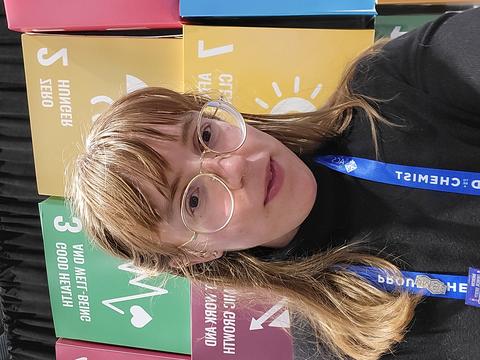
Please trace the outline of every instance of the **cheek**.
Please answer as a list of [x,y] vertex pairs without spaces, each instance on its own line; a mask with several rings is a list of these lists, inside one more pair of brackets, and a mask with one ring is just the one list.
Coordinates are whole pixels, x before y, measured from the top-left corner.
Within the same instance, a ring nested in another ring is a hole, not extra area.
[[254,221],[255,217],[252,212],[245,212],[239,209],[241,207],[237,207],[230,222],[226,228],[230,236],[236,236],[240,237],[247,236],[252,234],[252,229],[255,225]]
[[235,226],[242,227],[248,227],[248,225],[253,223],[259,220],[263,220],[265,215],[265,209],[263,206],[263,199],[258,199],[258,192],[255,192],[249,189],[238,194],[234,194],[235,205],[233,215],[231,221]]
[[240,201],[236,201],[233,215],[227,226],[223,229],[215,234],[215,241],[218,241],[226,247],[229,245],[234,246],[240,246],[244,244],[248,245],[247,241],[254,241],[262,236],[262,224],[265,224],[263,214],[248,206],[244,203]]

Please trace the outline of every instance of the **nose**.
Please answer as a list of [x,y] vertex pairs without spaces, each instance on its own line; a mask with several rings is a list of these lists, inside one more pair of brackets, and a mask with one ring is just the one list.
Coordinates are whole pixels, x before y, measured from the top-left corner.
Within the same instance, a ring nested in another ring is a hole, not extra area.
[[244,156],[236,154],[217,154],[214,156],[205,156],[202,165],[202,173],[212,173],[222,178],[231,190],[235,190],[241,188],[243,185],[243,177],[244,177],[247,165],[247,161]]

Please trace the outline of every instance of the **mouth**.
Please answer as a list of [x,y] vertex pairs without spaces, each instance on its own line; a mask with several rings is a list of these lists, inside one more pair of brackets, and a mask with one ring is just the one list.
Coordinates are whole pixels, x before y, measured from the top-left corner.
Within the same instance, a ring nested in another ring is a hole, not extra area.
[[270,160],[267,166],[266,172],[265,183],[265,192],[264,205],[271,201],[280,190],[283,182],[283,170],[279,164],[274,160],[270,158]]

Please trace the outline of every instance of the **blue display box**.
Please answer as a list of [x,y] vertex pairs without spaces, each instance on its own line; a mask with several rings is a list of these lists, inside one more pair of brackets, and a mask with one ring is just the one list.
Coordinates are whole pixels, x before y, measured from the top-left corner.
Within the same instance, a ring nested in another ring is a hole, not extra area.
[[180,16],[185,18],[208,17],[284,17],[300,16],[337,15],[349,16],[354,15],[375,16],[377,13],[375,9],[375,0],[259,0],[242,0],[238,1],[224,0],[180,0]]

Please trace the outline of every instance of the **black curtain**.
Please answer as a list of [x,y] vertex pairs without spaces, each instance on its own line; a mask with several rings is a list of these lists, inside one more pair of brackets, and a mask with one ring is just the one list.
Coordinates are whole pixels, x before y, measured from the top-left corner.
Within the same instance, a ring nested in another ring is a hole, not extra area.
[[0,297],[3,310],[3,320],[10,359],[54,359],[54,345],[56,340],[51,313],[39,216],[38,205],[44,198],[38,195],[36,186],[23,64],[20,35],[7,29],[4,7],[2,2],[0,17]]

